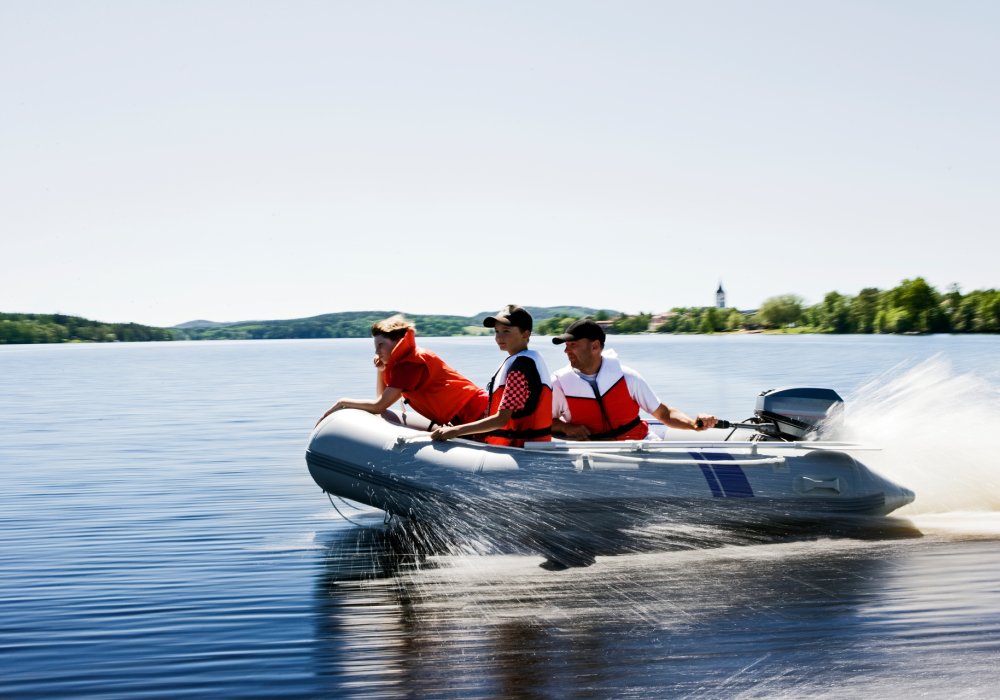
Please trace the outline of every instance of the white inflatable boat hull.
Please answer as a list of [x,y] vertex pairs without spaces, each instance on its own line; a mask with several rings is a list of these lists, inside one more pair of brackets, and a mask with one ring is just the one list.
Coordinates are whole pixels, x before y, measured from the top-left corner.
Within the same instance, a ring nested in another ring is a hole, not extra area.
[[867,469],[854,455],[861,447],[830,442],[794,443],[774,441],[749,442],[749,430],[742,441],[721,441],[727,431],[670,431],[671,437],[698,438],[694,441],[564,442],[530,443],[525,449],[498,447],[462,439],[434,443],[425,432],[398,425],[362,411],[344,409],[329,416],[313,431],[305,457],[312,477],[324,491],[415,521],[495,531],[580,531],[627,527],[640,523],[676,522],[755,526],[770,523],[805,523],[860,516],[883,516],[913,501],[914,494]]

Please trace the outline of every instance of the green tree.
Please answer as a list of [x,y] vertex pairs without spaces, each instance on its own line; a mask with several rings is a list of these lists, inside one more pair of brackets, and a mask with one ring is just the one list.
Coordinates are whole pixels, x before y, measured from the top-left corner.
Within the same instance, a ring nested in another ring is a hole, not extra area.
[[996,333],[1000,332],[1000,293],[993,290],[988,290],[980,293],[977,300],[974,321],[974,327],[978,332],[989,333]]
[[833,290],[826,294],[823,301],[818,307],[815,324],[821,331],[837,333],[850,333],[853,329],[850,314],[850,299]]
[[889,292],[889,299],[890,309],[895,320],[896,332],[918,332],[925,333],[936,329],[939,325],[938,311],[939,299],[936,290],[920,276],[912,280],[906,279],[900,285]]
[[879,307],[881,292],[876,288],[864,288],[854,297],[850,299],[849,306],[850,322],[854,333],[873,333],[875,325],[875,320]]
[[942,312],[947,319],[948,330],[952,332],[959,332],[961,327],[961,306],[962,296],[958,284],[953,284],[949,286],[948,292],[941,296],[940,307]]
[[569,325],[578,319],[571,317],[554,317],[540,321],[535,326],[534,332],[539,335],[548,335],[552,336],[562,334]]
[[699,325],[699,331],[703,333],[709,333],[719,332],[725,330],[725,317],[716,307],[705,307],[701,314],[701,319]]
[[624,315],[613,321],[611,327],[612,332],[617,333],[637,333],[647,331],[652,317],[651,313],[641,313],[633,316]]
[[732,308],[725,314],[724,325],[724,330],[731,331],[739,330],[743,326],[745,319],[744,315],[739,310]]
[[765,328],[780,328],[789,326],[798,322],[803,316],[802,299],[795,295],[787,294],[770,298],[764,301],[757,313],[758,322]]

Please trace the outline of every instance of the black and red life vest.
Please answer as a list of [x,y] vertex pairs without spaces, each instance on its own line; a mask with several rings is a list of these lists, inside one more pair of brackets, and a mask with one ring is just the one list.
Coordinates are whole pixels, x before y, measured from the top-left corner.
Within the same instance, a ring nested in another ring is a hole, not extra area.
[[528,403],[520,410],[514,412],[506,425],[485,435],[485,441],[489,444],[522,447],[526,441],[546,441],[551,439],[552,407],[552,395],[550,375],[542,357],[534,350],[525,350],[506,358],[490,381],[488,389],[489,397],[488,415],[493,415],[498,411],[503,396],[508,374],[513,371],[520,371],[528,381],[530,396]]

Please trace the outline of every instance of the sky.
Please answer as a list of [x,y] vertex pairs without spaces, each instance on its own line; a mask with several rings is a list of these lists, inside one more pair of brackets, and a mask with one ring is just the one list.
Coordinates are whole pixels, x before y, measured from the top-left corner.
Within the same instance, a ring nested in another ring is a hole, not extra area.
[[941,291],[997,288],[1000,212],[1000,4],[989,0],[777,0],[424,2],[261,0],[3,0],[0,9],[0,312],[73,314],[104,321],[168,326],[191,320],[285,319],[358,309],[468,315],[514,303],[537,306],[576,305],[636,312],[711,305],[721,280],[730,306],[755,309],[768,297],[793,293],[814,304],[830,291],[853,295],[867,286],[887,289],[920,275]]

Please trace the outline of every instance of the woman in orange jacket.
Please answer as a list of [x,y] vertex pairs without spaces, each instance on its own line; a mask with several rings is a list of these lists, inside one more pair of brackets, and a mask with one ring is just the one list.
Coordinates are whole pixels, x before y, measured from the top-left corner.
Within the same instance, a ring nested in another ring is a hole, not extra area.
[[372,328],[375,350],[374,364],[377,371],[376,400],[340,399],[321,417],[320,422],[333,412],[345,408],[361,409],[376,414],[382,413],[401,398],[405,399],[413,409],[437,425],[457,425],[478,420],[485,415],[488,404],[487,393],[448,365],[435,353],[416,346],[414,325],[399,315],[374,323]]

